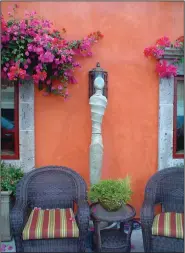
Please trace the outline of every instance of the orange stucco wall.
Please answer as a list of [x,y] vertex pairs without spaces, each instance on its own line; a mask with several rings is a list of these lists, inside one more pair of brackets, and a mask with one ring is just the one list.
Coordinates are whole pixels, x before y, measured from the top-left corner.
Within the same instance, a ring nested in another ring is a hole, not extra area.
[[[83,37],[91,32],[99,30],[105,35],[104,39],[93,48],[94,54],[92,58],[81,60],[83,68],[75,73],[79,83],[70,87],[71,98],[66,103],[59,97],[45,97],[36,90],[35,95],[35,114],[36,166],[40,166],[53,164],[69,166],[78,172],[89,182],[89,149],[91,134],[90,109],[88,103],[88,71],[95,66],[96,62],[100,61],[102,67],[109,72],[109,90],[108,105],[103,122],[104,155],[103,170],[103,178],[114,178],[123,177],[127,174],[131,176],[132,182],[133,195],[131,203],[136,207],[138,217],[143,198],[144,188],[149,177],[157,170],[158,148],[158,91],[159,87],[158,78],[154,71],[155,63],[143,57],[143,51],[145,47],[153,44],[157,38],[166,35],[173,40],[183,34],[183,3],[177,2],[109,2],[100,2],[96,3],[84,2],[31,2],[27,3],[20,3],[19,15],[23,15],[24,9],[35,10],[41,15],[51,20],[57,29],[67,28],[67,33],[66,37],[70,39],[77,39]],[[7,13],[8,3],[2,3],[2,13]]]

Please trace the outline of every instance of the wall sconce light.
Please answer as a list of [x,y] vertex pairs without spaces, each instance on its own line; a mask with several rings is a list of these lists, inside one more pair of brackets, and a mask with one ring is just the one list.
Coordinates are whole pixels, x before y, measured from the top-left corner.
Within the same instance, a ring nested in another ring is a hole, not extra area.
[[100,67],[100,63],[99,62],[96,64],[96,68],[93,68],[93,69],[89,71],[89,99],[93,94],[94,96],[95,90],[94,85],[94,81],[96,77],[100,76],[104,79],[105,85],[103,90],[103,94],[107,99],[108,95],[108,72],[103,69]]

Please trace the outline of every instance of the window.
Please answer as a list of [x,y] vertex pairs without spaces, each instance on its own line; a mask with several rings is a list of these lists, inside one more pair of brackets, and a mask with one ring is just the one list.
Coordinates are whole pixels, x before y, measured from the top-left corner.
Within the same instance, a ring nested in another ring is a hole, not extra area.
[[18,124],[19,120],[18,113],[18,86],[16,85],[8,85],[3,81],[2,80],[1,95],[1,158],[4,159],[19,159],[19,131]]
[[177,76],[179,77],[175,77],[174,92],[174,120],[173,139],[173,157],[176,158],[183,158],[184,156],[184,77],[182,76]]

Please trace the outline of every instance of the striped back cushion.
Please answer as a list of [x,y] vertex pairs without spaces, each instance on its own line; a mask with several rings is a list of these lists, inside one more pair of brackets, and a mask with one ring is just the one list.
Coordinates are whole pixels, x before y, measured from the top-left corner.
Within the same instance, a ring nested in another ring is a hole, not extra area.
[[155,235],[170,237],[179,238],[183,239],[184,237],[184,215],[183,213],[167,212],[166,213],[162,213],[155,216],[152,227],[152,234]]
[[75,217],[72,209],[58,209],[42,210],[39,208],[35,208],[31,213],[23,231],[22,238],[23,236],[23,240],[39,239],[58,238],[70,238],[79,237],[79,230],[77,224],[75,220]]

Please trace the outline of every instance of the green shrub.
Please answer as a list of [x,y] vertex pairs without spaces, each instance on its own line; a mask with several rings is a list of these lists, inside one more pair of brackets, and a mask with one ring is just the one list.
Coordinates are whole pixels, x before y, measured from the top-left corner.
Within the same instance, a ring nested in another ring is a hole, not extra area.
[[88,194],[89,200],[92,202],[99,202],[106,210],[111,211],[115,211],[119,209],[122,205],[127,203],[130,199],[132,193],[130,183],[130,179],[131,178],[127,177],[123,179],[113,180],[102,180],[98,183],[92,186],[91,187]]
[[24,174],[21,168],[10,164],[5,164],[3,161],[1,164],[1,191],[12,191],[12,193],[15,197],[16,187],[16,186],[19,181],[23,176]]

